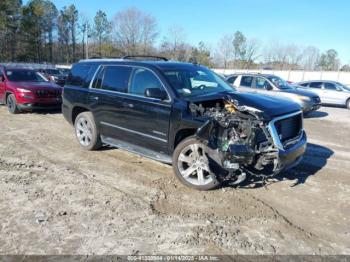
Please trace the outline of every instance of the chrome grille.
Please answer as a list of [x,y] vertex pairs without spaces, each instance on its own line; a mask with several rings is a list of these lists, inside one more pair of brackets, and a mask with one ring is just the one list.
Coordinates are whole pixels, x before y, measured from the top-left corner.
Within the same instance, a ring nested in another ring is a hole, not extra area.
[[286,141],[299,137],[300,134],[302,129],[302,118],[301,113],[300,115],[296,115],[285,119],[281,119],[281,120],[275,122],[275,127],[280,140],[283,144]]
[[303,132],[303,118],[301,112],[298,112],[275,118],[268,124],[269,131],[276,146],[280,149],[286,149],[292,146],[299,141]]
[[44,89],[42,90],[37,90],[36,93],[37,97],[44,98],[55,97],[59,97],[61,95],[61,91],[59,90],[52,90]]

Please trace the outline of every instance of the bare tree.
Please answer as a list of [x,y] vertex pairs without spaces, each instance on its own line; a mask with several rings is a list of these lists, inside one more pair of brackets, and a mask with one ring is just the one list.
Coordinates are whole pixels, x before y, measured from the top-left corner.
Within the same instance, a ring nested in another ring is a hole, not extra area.
[[167,56],[172,59],[175,60],[182,61],[186,61],[188,60],[190,56],[192,51],[192,47],[188,44],[186,42],[186,34],[183,28],[179,26],[175,25],[172,25],[168,30],[167,34],[164,38],[161,44],[160,49],[161,54]]
[[150,51],[158,35],[157,24],[155,18],[150,15],[146,14],[135,8],[131,8],[117,13],[114,18],[113,23],[113,31],[115,40],[117,44],[123,52],[125,54],[136,54],[141,51],[144,54]]
[[313,46],[308,46],[303,50],[301,64],[303,66],[304,70],[315,70],[317,69],[320,56],[320,50],[317,48]]
[[231,59],[233,59],[233,36],[231,35],[225,35],[219,40],[216,54],[218,55],[216,55],[219,61],[219,63],[221,62],[226,70],[227,66],[228,68],[228,64]]
[[245,55],[243,60],[245,65],[244,67],[247,69],[251,67],[254,62],[258,59],[259,55],[258,56],[259,48],[259,43],[257,39],[248,39],[245,44],[244,47],[245,52],[244,50]]

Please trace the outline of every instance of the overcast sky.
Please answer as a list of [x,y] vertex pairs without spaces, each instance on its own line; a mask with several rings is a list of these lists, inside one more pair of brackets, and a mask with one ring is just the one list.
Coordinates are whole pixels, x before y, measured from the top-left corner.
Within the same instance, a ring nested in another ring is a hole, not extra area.
[[344,0],[250,0],[74,0],[52,0],[58,8],[71,4],[75,4],[79,11],[92,18],[98,9],[104,10],[111,19],[117,11],[130,7],[136,7],[145,12],[153,15],[157,20],[161,34],[165,34],[169,26],[174,25],[182,26],[186,30],[187,41],[193,44],[203,41],[214,47],[222,35],[232,33],[238,30],[242,31],[247,37],[260,39],[262,43],[267,45],[274,42],[278,42],[282,44],[296,44],[302,46],[314,45],[322,51],[332,48],[337,50],[343,63],[350,63],[350,1]]

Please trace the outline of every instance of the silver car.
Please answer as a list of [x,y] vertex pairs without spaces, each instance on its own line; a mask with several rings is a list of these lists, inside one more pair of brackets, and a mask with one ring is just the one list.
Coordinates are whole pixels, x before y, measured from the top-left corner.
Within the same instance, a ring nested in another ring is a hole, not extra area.
[[226,77],[226,81],[241,91],[258,93],[265,94],[272,96],[277,96],[283,98],[287,98],[292,100],[300,105],[304,113],[308,113],[312,111],[318,110],[321,106],[321,102],[320,98],[316,93],[300,88],[293,87],[280,77],[274,75],[266,74],[236,74]]
[[322,105],[323,104],[337,105],[344,106],[350,109],[350,88],[338,82],[334,81],[318,81],[307,81],[294,84],[317,93],[320,97]]

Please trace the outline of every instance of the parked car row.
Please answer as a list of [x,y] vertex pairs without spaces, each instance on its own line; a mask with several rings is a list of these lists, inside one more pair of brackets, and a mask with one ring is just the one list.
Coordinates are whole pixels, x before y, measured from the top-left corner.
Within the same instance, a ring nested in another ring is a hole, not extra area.
[[303,89],[299,89],[294,87],[278,76],[266,74],[235,74],[227,77],[227,81],[231,84],[236,87],[240,90],[248,92],[254,92],[262,94],[271,95],[276,96],[281,98],[290,99],[294,101],[300,105],[304,113],[308,113],[317,110],[321,107],[321,102],[320,98],[316,93]]
[[319,95],[322,104],[327,105],[333,105],[344,106],[350,109],[350,88],[338,82],[332,81],[303,81],[305,82],[295,83],[294,86],[299,87],[305,88],[306,90],[310,90],[315,93]]
[[0,66],[0,103],[6,104],[10,113],[16,114],[22,111],[29,111],[37,109],[52,109],[61,107],[62,100],[61,96],[63,88],[54,83],[49,81],[39,73],[36,71],[31,69],[6,66]]
[[277,76],[266,74],[243,74],[234,74],[225,76],[225,79],[232,85],[240,90],[248,92],[253,92],[267,94],[280,97],[285,97],[293,100],[299,103],[302,107],[304,113],[306,113],[319,109],[321,105],[328,105],[341,106],[350,109],[350,87],[347,86],[335,81],[325,81],[321,80],[309,81],[305,81],[297,83],[288,82]]
[[[48,80],[46,75],[54,72],[39,72],[35,70],[6,66],[0,67],[0,102],[7,104],[9,111],[15,113],[26,110],[62,106],[62,112],[65,119],[74,126],[76,138],[81,147],[86,150],[96,150],[105,145],[117,147],[166,163],[171,163],[178,179],[187,186],[200,190],[211,190],[227,180],[234,184],[239,184],[249,176],[270,177],[295,166],[301,161],[306,148],[307,141],[303,125],[303,113],[319,109],[320,100],[317,94],[301,89],[291,87],[280,78],[270,75],[231,75],[227,81],[205,67],[197,64],[175,62],[159,57],[140,57],[128,56],[121,59],[97,59],[83,60],[73,66],[65,82],[64,90],[56,84]],[[238,87],[233,87],[228,82]]]

